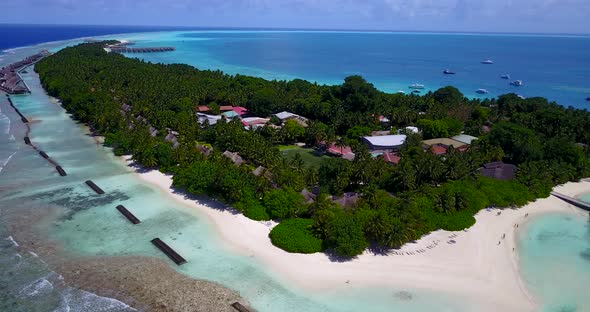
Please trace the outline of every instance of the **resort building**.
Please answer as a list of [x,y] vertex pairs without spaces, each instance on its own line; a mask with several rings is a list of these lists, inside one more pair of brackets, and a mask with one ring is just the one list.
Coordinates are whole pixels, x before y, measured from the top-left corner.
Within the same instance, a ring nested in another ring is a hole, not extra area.
[[221,114],[222,115],[229,120],[233,119],[234,118],[238,118],[240,117],[238,113],[233,110],[228,110],[230,111],[226,111]]
[[223,118],[221,115],[212,115],[201,113],[197,113],[199,122],[202,126],[207,121],[209,125],[214,125],[220,120]]
[[288,120],[296,120],[301,126],[306,127],[307,127],[307,125],[308,119],[299,115],[290,112],[284,111],[273,115],[283,122],[283,123]]
[[229,158],[234,164],[238,166],[245,162],[241,156],[237,153],[233,153],[227,150],[222,154],[225,156]]
[[435,139],[431,139],[422,141],[423,145],[427,148],[434,145],[440,145],[444,146],[448,148],[448,147],[452,146],[457,149],[458,148],[463,146],[467,144],[464,143],[453,139],[447,138],[439,138]]
[[479,170],[481,174],[487,177],[493,178],[501,180],[507,180],[514,179],[516,176],[517,167],[511,164],[507,164],[501,161],[496,161],[498,162],[493,162],[485,164]]
[[354,160],[355,155],[352,150],[350,146],[338,146],[334,143],[329,143],[326,149],[327,153],[333,156],[341,157],[348,160]]
[[332,196],[332,201],[338,203],[341,207],[346,208],[350,208],[354,207],[360,198],[359,194],[354,192],[347,192],[349,193],[344,193],[343,196],[339,197],[335,196]]
[[259,127],[262,127],[268,123],[271,120],[267,118],[253,117],[248,117],[240,119],[246,128],[247,129],[255,129]]
[[197,112],[198,112],[204,113],[210,111],[210,108],[207,106],[202,105],[197,107]]
[[398,130],[398,134],[416,134],[420,133],[420,129],[414,126],[408,126],[406,127]]
[[473,141],[478,139],[478,138],[473,136],[464,134],[462,134],[455,136],[451,137],[453,140],[461,142],[468,145],[471,145]]
[[373,153],[378,153],[398,151],[402,146],[405,142],[406,138],[406,135],[386,135],[384,136],[367,136],[363,137],[363,141],[368,144],[369,150]]
[[384,152],[382,155],[385,162],[396,165],[400,163],[401,159],[401,157],[396,153]]

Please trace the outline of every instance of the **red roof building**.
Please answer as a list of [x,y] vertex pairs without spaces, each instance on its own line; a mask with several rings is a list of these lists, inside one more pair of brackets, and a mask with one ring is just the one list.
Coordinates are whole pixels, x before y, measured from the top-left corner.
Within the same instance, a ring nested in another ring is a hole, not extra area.
[[227,106],[220,106],[220,111],[223,112],[227,111],[231,111],[233,110],[233,106],[228,105],[230,106],[225,105]]
[[436,155],[443,155],[447,153],[447,147],[443,145],[439,144],[431,146],[432,153],[433,153]]
[[351,154],[353,153],[351,147],[349,146],[345,146],[339,147],[341,146],[336,146],[334,143],[330,143],[328,147],[327,152],[334,155],[341,156],[347,154]]
[[233,111],[237,113],[239,116],[243,116],[244,114],[248,113],[248,109],[244,107],[236,106],[234,108],[233,106]]
[[208,106],[202,105],[203,106],[198,106],[197,108],[198,112],[206,112],[210,111],[210,108]]
[[398,164],[400,163],[401,159],[401,158],[398,154],[394,153],[386,152],[384,153],[383,154],[383,158],[386,162],[397,165]]

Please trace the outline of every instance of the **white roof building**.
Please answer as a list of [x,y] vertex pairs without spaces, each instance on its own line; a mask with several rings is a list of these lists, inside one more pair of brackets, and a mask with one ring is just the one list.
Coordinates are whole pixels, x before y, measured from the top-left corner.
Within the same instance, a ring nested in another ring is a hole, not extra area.
[[474,140],[475,140],[479,138],[473,136],[464,134],[462,134],[455,136],[451,137],[451,139],[470,145]]
[[281,112],[280,112],[274,115],[281,120],[285,120],[295,118],[300,117],[299,115],[285,111]]
[[[414,126],[408,126],[403,129],[399,129],[398,132],[398,134],[404,133],[411,133],[418,134],[420,132],[418,128]],[[404,131],[405,129],[405,132]]]
[[406,135],[387,135],[383,136],[366,136],[362,139],[368,144],[371,151],[382,150],[380,151],[393,150],[397,150],[404,144],[406,139]]
[[283,123],[287,120],[295,120],[301,125],[305,127],[307,127],[307,118],[304,117],[290,112],[284,111],[273,115],[279,118]]
[[197,113],[200,125],[205,123],[205,121],[208,121],[209,125],[215,125],[218,121],[222,119],[222,116],[220,115],[210,115],[202,113]]

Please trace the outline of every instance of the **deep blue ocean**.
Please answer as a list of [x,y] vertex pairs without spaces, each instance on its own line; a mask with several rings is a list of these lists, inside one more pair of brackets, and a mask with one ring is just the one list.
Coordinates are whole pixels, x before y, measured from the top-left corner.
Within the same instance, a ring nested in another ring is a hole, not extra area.
[[[361,75],[378,88],[387,92],[410,91],[408,86],[415,83],[424,84],[426,92],[448,85],[456,86],[468,97],[495,97],[507,93],[516,93],[525,97],[541,96],[565,106],[584,108],[590,107],[590,71],[590,36],[501,34],[381,32],[291,31],[223,30],[171,27],[136,26],[22,25],[4,25],[0,29],[0,51],[12,48],[54,41],[85,37],[95,37],[113,34],[128,34],[111,37],[134,40],[140,46],[175,46],[177,51],[170,53],[132,55],[149,61],[167,63],[186,63],[201,69],[219,69],[232,74],[244,74],[273,79],[287,79],[300,78],[327,84],[339,84],[348,75]],[[523,80],[523,86],[516,87],[509,84],[516,80]],[[457,75],[443,75],[445,68],[454,71]],[[490,92],[484,96],[475,92],[480,88]],[[485,59],[494,60],[492,65],[480,64]],[[503,74],[509,74],[511,79],[500,79]]]
[[[457,86],[467,97],[495,97],[507,93],[516,93],[526,97],[542,96],[566,106],[582,108],[590,107],[590,103],[585,100],[590,94],[590,37],[576,36],[513,35],[499,34],[420,33],[303,31],[299,32],[279,31],[200,31],[157,34],[138,38],[138,45],[175,45],[178,51],[170,53],[133,55],[153,62],[174,63],[188,63],[199,68],[218,69],[234,74],[247,74],[272,79],[287,79],[300,78],[328,84],[340,84],[347,75],[361,75],[378,88],[386,92],[411,91],[408,87],[415,83],[425,84],[426,90],[434,90],[447,85]],[[523,80],[523,86],[516,87],[509,84],[516,80]],[[475,91],[482,88],[488,90],[490,94],[480,95]],[[489,57],[495,64],[487,65],[480,63]],[[443,75],[445,69],[455,71],[456,75]],[[509,74],[512,79],[500,79],[503,74]]]
[[83,25],[22,25],[0,24],[0,51],[13,48],[33,45],[48,42],[58,41],[83,37],[88,37],[114,34],[155,31],[168,30],[172,28],[166,27],[140,26],[105,26]]

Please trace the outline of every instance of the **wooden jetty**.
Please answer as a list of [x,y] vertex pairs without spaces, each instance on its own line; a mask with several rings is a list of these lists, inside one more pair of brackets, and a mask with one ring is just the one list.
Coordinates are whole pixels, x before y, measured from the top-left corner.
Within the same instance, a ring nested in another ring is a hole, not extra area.
[[563,200],[568,203],[582,209],[587,210],[585,211],[590,211],[590,204],[575,198],[559,193],[555,192],[551,192],[551,196],[552,195]]
[[239,302],[235,302],[230,305],[235,309],[240,312],[250,312],[250,310],[240,303]]
[[139,224],[140,222],[140,220],[134,215],[125,207],[123,205],[120,205],[116,206],[116,209],[122,214],[130,221],[134,224]]
[[146,53],[163,52],[174,51],[177,49],[174,47],[140,47],[132,48],[125,46],[116,46],[118,47],[113,47],[109,48],[111,52],[118,53]]
[[104,194],[105,192],[92,181],[90,180],[85,181],[85,183],[98,194]]
[[60,175],[61,176],[67,176],[67,174],[64,169],[60,166],[57,166],[55,167],[57,171]]
[[170,247],[159,238],[155,238],[150,241],[154,244],[154,245],[164,253],[173,261],[178,265],[181,265],[187,262],[186,260]]

